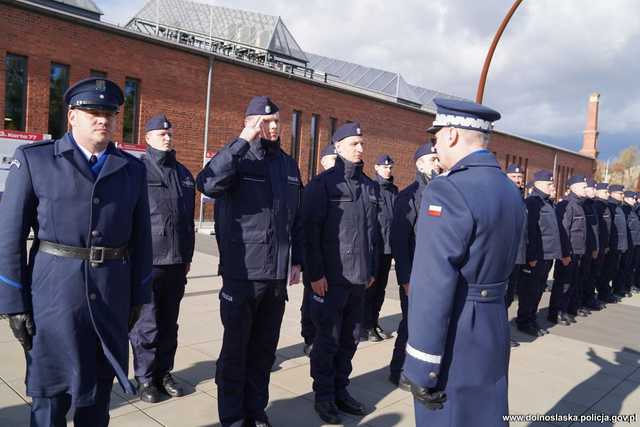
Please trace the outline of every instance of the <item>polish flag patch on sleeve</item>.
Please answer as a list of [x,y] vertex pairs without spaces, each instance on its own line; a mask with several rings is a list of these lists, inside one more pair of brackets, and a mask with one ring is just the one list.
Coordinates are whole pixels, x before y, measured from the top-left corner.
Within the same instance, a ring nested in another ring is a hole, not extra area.
[[442,214],[442,206],[436,205],[429,205],[427,213],[430,216],[436,217],[440,217]]

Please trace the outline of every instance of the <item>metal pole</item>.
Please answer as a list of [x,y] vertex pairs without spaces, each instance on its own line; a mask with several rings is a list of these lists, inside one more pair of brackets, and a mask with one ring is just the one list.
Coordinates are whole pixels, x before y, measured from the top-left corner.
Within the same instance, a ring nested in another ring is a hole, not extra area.
[[523,0],[515,0],[509,11],[503,20],[495,35],[484,63],[478,86],[476,97],[476,102],[481,104],[483,100],[484,91],[488,72],[491,61],[498,43],[505,29],[511,18]]
[[605,174],[604,181],[607,182],[608,182],[608,178],[609,164],[610,158],[608,158],[606,163]]
[[[209,61],[207,83],[207,93],[206,97],[205,118],[204,128],[203,145],[203,165],[205,164],[207,156],[208,150],[208,144],[209,124],[210,112],[211,90],[212,85],[213,63],[213,56],[209,54]],[[198,229],[200,230],[202,226],[204,212],[203,201],[202,196],[200,201],[199,218],[199,224]]]

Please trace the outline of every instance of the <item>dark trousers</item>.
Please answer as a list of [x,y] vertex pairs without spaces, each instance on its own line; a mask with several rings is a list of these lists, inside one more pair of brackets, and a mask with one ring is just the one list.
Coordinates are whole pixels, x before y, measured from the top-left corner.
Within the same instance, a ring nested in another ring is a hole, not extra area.
[[536,317],[539,304],[545,289],[548,275],[552,265],[553,261],[549,260],[539,260],[533,268],[528,264],[521,267],[520,281],[517,287],[518,297],[518,307],[516,323],[520,327],[532,326],[537,327],[537,322]]
[[364,327],[366,330],[375,328],[378,324],[379,316],[384,300],[387,283],[392,259],[392,255],[388,254],[380,254],[378,262],[378,271],[377,271],[374,284],[365,291]]
[[303,275],[303,282],[304,288],[301,309],[301,336],[303,337],[305,344],[312,344],[315,336],[315,327],[312,320],[310,307],[313,291],[312,291],[310,282]]
[[399,286],[399,291],[402,315],[401,321],[399,325],[395,342],[392,359],[390,365],[390,373],[396,375],[402,373],[406,354],[406,346],[408,339],[408,297],[403,286]]
[[560,260],[556,261],[554,274],[554,278],[549,307],[549,318],[557,317],[558,312],[568,312],[570,306],[570,302],[575,298],[576,291],[579,285],[578,282],[580,267],[581,255],[573,255],[569,264],[565,267]]
[[523,266],[516,264],[513,269],[511,274],[510,274],[508,283],[505,295],[505,305],[507,310],[513,302],[516,294],[521,272]]
[[[595,264],[597,260],[593,258],[593,253],[590,251],[582,256],[581,267],[579,273],[579,280],[581,285],[580,290],[581,292],[578,294],[576,299],[577,305],[576,309],[582,307],[587,307],[591,305],[595,302],[595,282],[591,279],[594,275]],[[569,311],[571,314],[573,308],[571,305]]]
[[220,314],[224,329],[222,348],[216,366],[216,382],[218,389],[218,409],[221,422],[225,427],[244,419],[267,421],[265,411],[269,398],[268,388],[271,368],[274,362],[286,300],[286,284],[284,280],[270,281],[242,281],[223,278],[223,287],[220,293]]
[[621,254],[619,268],[613,280],[613,292],[619,296],[624,296],[626,292],[630,292],[630,287],[633,274],[634,253],[633,246],[625,252]]
[[337,398],[343,398],[347,393],[346,388],[349,383],[349,376],[352,370],[351,361],[358,345],[363,312],[365,285],[335,285],[329,284],[329,289],[323,298],[315,294],[312,296],[311,309],[312,318],[317,332],[310,357],[311,373],[316,402],[333,401]]
[[[599,298],[606,298],[611,297],[612,291],[610,283],[615,277],[619,268],[621,255],[620,251],[611,249],[606,255],[602,273],[600,276],[598,287]],[[602,292],[603,297],[599,296]]]
[[635,246],[634,249],[635,253],[636,253],[634,265],[634,276],[632,282],[632,286],[635,286],[636,288],[640,288],[640,246]]
[[[66,427],[67,423],[65,418],[67,413],[71,407],[71,395],[63,393],[51,398],[41,397],[33,397],[32,401],[30,427]],[[96,389],[95,401],[94,405],[83,407],[74,407],[74,427],[106,427],[109,423],[110,418],[109,411],[111,392],[113,381],[113,377],[109,379],[102,379],[98,381]]]
[[176,264],[172,265],[157,265],[152,268],[152,302],[143,306],[138,320],[129,335],[133,351],[135,376],[141,384],[160,380],[173,369],[175,354],[177,349],[178,321],[180,303],[184,295],[186,280],[186,264]]
[[610,294],[609,288],[606,276],[607,274],[606,267],[606,263],[609,256],[609,250],[606,254],[601,251],[598,256],[594,263],[593,272],[592,276],[594,281],[594,285],[597,292],[597,299],[604,302],[609,298]]

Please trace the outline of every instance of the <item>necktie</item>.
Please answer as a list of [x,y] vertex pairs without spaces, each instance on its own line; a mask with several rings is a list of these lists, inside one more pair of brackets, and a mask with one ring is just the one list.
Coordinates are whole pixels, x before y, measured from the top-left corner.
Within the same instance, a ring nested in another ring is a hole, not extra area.
[[91,157],[89,159],[89,163],[90,167],[93,167],[97,162],[97,157],[95,155],[91,155]]

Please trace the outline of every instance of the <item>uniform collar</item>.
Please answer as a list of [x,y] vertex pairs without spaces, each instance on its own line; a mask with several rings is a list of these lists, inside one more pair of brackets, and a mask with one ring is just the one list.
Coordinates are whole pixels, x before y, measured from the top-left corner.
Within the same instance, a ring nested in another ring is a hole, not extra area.
[[469,154],[457,162],[450,170],[450,172],[455,172],[455,171],[464,169],[468,167],[491,167],[500,168],[500,167],[496,160],[494,155],[486,149],[479,149]]
[[549,200],[550,196],[549,194],[545,193],[537,188],[538,187],[533,187],[532,191],[532,195],[539,197],[545,200]]
[[382,186],[392,186],[393,184],[394,179],[392,175],[389,179],[386,179],[381,176],[376,172],[375,177],[377,182]]
[[432,177],[429,176],[417,170],[416,171],[416,176],[415,180],[421,188],[425,186],[431,181]]
[[175,162],[175,158],[176,154],[175,150],[164,151],[156,149],[148,145],[146,151],[147,157],[155,162],[160,165],[171,165]]
[[335,168],[343,173],[345,178],[351,179],[352,178],[356,178],[361,175],[364,163],[363,162],[355,163],[349,161],[345,159],[338,155],[336,159]]
[[67,132],[59,141],[56,147],[56,154],[61,154],[68,151],[72,150],[77,147],[79,151],[88,162],[90,158],[93,154],[99,159],[106,151],[106,148],[98,153],[95,154],[91,153],[75,141],[75,140],[71,132]]

